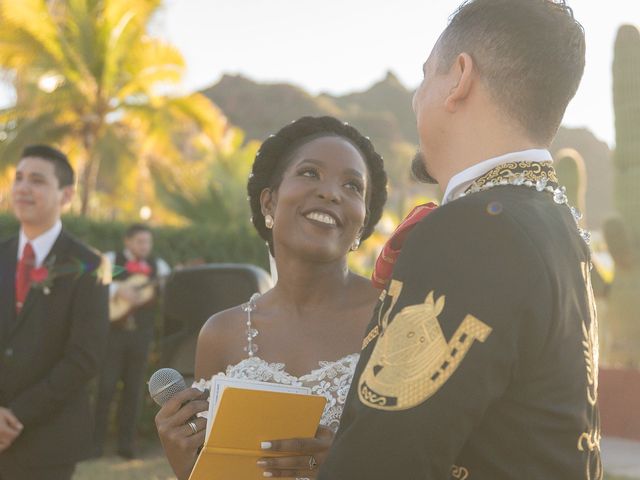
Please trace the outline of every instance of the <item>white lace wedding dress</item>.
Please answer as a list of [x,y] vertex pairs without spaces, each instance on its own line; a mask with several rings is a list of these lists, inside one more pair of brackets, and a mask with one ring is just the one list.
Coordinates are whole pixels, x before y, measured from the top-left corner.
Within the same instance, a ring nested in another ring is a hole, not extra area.
[[[359,353],[353,353],[335,361],[320,361],[318,367],[307,374],[297,377],[287,372],[285,363],[269,363],[259,357],[257,345],[253,342],[259,332],[252,326],[251,314],[256,308],[255,301],[260,294],[254,294],[249,301],[242,306],[247,315],[246,327],[247,339],[245,350],[248,356],[237,364],[227,366],[225,375],[229,377],[307,387],[311,389],[312,394],[321,395],[325,397],[327,401],[320,423],[336,431],[339,424],[347,394],[352,380],[359,357]],[[210,382],[202,380],[193,385],[199,388],[208,388]]]

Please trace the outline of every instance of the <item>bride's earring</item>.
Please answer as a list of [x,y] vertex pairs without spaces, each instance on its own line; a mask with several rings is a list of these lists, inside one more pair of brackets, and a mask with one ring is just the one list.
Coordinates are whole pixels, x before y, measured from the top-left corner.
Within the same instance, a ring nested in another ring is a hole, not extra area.
[[268,213],[265,217],[265,224],[266,228],[271,229],[272,229],[274,224],[274,220],[272,216],[269,214]]
[[351,251],[354,251],[358,249],[361,241],[360,236],[357,236],[353,242],[350,248]]

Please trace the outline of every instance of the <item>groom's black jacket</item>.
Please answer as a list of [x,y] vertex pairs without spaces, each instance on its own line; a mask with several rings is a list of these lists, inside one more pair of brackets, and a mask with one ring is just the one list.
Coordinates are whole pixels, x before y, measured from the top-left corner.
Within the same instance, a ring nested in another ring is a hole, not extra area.
[[419,223],[409,235],[394,270],[393,279],[370,324],[337,436],[320,474],[320,480],[440,480],[449,479],[488,480],[572,480],[597,479],[602,477],[599,449],[600,432],[597,405],[597,323],[589,279],[590,255],[567,205],[555,203],[553,194],[525,186],[506,185],[475,193],[442,206]]

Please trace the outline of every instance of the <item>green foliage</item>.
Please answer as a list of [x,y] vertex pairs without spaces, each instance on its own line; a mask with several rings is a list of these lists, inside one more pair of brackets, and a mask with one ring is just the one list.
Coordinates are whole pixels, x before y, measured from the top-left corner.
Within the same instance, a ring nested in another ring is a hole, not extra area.
[[[165,94],[181,80],[185,67],[184,61],[179,51],[161,39],[150,36],[147,31],[154,14],[160,6],[160,0],[72,0],[51,2],[44,0],[0,0],[0,68],[9,74],[16,91],[16,105],[0,111],[0,157],[9,160],[0,164],[0,172],[17,160],[20,150],[28,143],[50,143],[60,146],[78,168],[80,191],[80,210],[84,215],[93,206],[126,204],[133,213],[154,199],[148,179],[149,165],[156,162],[179,161],[186,157],[199,158],[202,150],[211,151],[222,138],[227,122],[217,109],[202,95],[174,96]],[[93,195],[100,188],[102,195]]]
[[202,225],[226,225],[235,224],[250,218],[250,210],[247,199],[246,185],[253,161],[259,145],[255,142],[244,143],[244,135],[238,129],[230,129],[226,144],[207,161],[185,167],[175,168],[169,167],[152,169],[152,174],[159,200],[174,213],[191,222]]
[[[247,217],[244,222],[235,222],[231,224],[217,226],[196,224],[182,228],[174,227],[154,227],[154,253],[163,258],[171,265],[201,263],[248,263],[257,265],[268,270],[268,262],[267,251],[263,241],[259,239]],[[66,229],[86,243],[102,251],[116,250],[122,247],[122,241],[127,224],[119,222],[109,222],[97,221],[77,216],[67,216],[62,219]],[[19,227],[15,217],[8,214],[0,214],[0,239],[17,234]]]

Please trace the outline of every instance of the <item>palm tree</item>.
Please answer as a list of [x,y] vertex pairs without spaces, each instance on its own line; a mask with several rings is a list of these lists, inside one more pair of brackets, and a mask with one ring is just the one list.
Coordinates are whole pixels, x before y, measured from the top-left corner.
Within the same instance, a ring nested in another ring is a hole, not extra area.
[[202,95],[175,96],[166,93],[181,81],[185,66],[183,58],[177,49],[162,40],[147,34],[148,24],[160,6],[160,0],[0,0],[0,65],[10,76],[16,91],[16,105],[0,111],[0,155],[4,158],[16,158],[18,152],[26,143],[51,142],[62,145],[79,166],[81,194],[81,214],[87,214],[96,188],[114,186],[128,173],[148,170],[149,163],[156,161],[175,161],[184,157],[186,146],[196,155],[205,156],[222,141],[226,128],[226,121],[220,112]]
[[214,154],[204,161],[190,164],[188,168],[177,168],[173,165],[155,165],[151,173],[160,202],[184,220],[193,224],[222,226],[250,222],[250,208],[247,200],[246,185],[253,161],[260,144],[256,141],[245,142],[244,133],[237,128],[230,128],[226,136],[226,141]]

